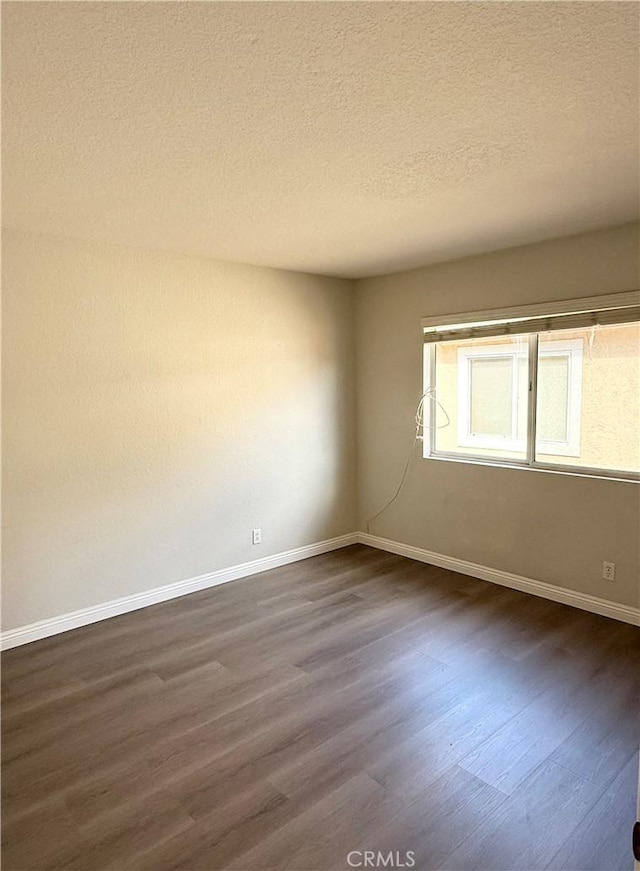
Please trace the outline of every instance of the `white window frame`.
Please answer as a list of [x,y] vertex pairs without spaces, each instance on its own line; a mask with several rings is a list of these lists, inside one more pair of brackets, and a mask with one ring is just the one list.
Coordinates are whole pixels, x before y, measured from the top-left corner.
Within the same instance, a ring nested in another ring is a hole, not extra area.
[[[428,401],[424,403],[423,458],[431,460],[452,461],[462,463],[534,470],[578,477],[590,477],[619,480],[636,483],[640,482],[640,473],[622,470],[573,465],[555,464],[537,459],[535,442],[536,420],[538,333],[532,332],[528,334],[529,355],[529,387],[528,428],[526,444],[527,455],[524,459],[496,458],[488,456],[438,451],[434,448],[437,423],[437,402]],[[596,312],[640,305],[640,291],[635,290],[598,297],[574,299],[510,308],[443,315],[421,318],[422,330],[446,331],[465,324],[489,324],[510,321],[527,320],[534,318],[552,318],[569,313]],[[435,342],[424,343],[423,364],[423,378],[424,392],[435,388]]]
[[[457,356],[458,425],[457,442],[459,446],[510,452],[524,452],[526,448],[526,438],[517,439],[518,399],[518,367],[514,364],[519,357],[526,357],[525,353],[518,351],[516,343],[479,347],[470,346],[458,349]],[[496,435],[471,433],[471,365],[473,361],[483,358],[506,358],[512,361],[512,391],[511,436],[500,437]]]
[[[502,451],[526,453],[527,437],[517,438],[518,404],[518,368],[516,364],[519,359],[526,359],[527,353],[515,343],[459,348],[457,353],[458,363],[458,390],[457,441],[459,446]],[[512,362],[512,429],[510,437],[471,433],[471,379],[470,374],[472,361],[483,358],[509,358]],[[583,339],[572,339],[544,343],[544,350],[538,356],[566,356],[568,360],[567,439],[562,441],[537,439],[537,453],[543,455],[580,456],[580,440]]]

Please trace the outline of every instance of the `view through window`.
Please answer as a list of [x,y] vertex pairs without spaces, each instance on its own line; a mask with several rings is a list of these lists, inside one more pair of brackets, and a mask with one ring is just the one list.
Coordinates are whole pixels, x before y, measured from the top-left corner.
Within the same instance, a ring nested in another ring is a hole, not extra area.
[[[427,451],[440,456],[523,463],[560,468],[634,474],[640,472],[640,323],[633,322],[524,333],[438,341],[425,344],[425,353],[430,356],[429,377],[438,403],[430,403],[431,423],[426,437]],[[536,348],[535,386],[532,382],[531,349]],[[531,390],[535,390],[535,407],[530,403]],[[534,409],[534,425],[529,424]]]

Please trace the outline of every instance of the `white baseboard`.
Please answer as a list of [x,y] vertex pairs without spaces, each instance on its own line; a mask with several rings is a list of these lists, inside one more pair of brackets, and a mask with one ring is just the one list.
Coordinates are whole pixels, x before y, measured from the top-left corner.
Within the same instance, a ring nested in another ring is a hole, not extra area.
[[487,567],[453,557],[444,555],[365,533],[358,533],[358,541],[363,544],[470,576],[575,607],[634,625],[640,626],[640,608],[620,604],[594,596],[500,570]]
[[1,650],[8,649],[135,610],[238,579],[357,543],[359,538],[355,532],[223,569],[72,612],[3,632],[1,636]]
[[548,599],[631,624],[640,626],[640,608],[635,608],[514,574],[365,533],[352,533],[262,558],[107,602],[3,632],[0,638],[1,650],[8,649],[168,600],[354,544],[359,543]]

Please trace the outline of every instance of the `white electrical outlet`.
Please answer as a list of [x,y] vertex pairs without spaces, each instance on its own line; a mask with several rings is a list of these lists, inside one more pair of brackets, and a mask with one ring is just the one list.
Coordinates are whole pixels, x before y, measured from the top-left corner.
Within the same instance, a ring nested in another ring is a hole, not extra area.
[[604,561],[602,565],[602,576],[604,580],[611,581],[615,581],[615,563]]
[[252,542],[255,546],[256,545],[261,543],[261,530],[260,528],[256,528],[252,530]]

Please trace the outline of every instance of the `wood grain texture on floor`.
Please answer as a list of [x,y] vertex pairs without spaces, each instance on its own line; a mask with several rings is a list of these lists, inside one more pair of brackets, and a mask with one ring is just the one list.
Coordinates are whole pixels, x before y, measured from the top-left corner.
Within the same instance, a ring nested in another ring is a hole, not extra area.
[[225,869],[335,871],[364,866],[364,851],[388,868],[444,869],[632,871],[631,828],[635,817],[640,713],[640,629],[393,555],[357,545],[16,648],[3,655],[3,869],[72,869],[76,871],[221,871]]

